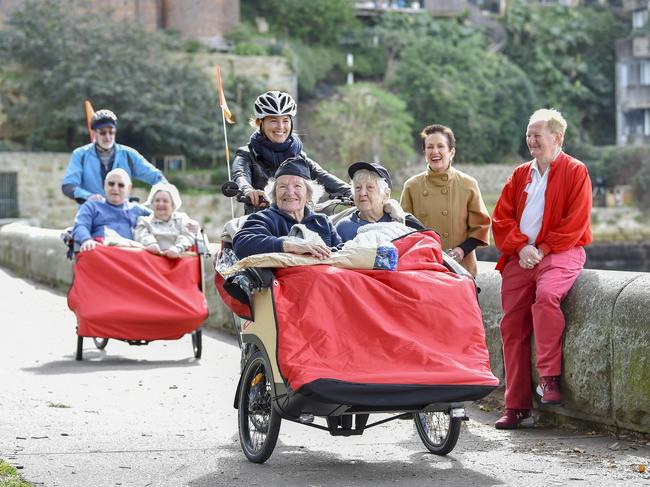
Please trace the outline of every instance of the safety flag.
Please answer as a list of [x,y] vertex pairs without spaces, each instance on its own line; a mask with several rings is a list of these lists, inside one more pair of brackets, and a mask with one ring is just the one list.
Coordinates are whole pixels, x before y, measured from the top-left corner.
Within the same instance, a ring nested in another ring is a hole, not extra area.
[[223,91],[221,76],[220,66],[218,64],[217,69],[217,75],[219,95],[219,101],[225,120],[232,124],[236,123],[234,117],[227,104]]
[[91,124],[92,118],[94,114],[95,113],[90,101],[85,99],[84,104],[84,105],[87,122],[88,129],[91,142],[94,142],[94,133],[91,127]]

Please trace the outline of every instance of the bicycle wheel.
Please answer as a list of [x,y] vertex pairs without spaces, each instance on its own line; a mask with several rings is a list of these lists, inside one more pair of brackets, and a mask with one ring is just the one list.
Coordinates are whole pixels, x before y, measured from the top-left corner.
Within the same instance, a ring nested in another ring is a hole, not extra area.
[[248,460],[254,463],[263,463],[269,458],[275,447],[278,437],[281,422],[281,418],[273,406],[271,381],[272,377],[269,367],[262,353],[258,350],[249,358],[244,369],[239,393],[238,420],[240,444],[244,453]]
[[462,418],[452,418],[451,414],[448,410],[447,412],[427,412],[414,414],[415,425],[420,438],[427,449],[432,453],[438,455],[445,455],[452,451],[456,444],[459,436]]
[[105,348],[109,340],[108,338],[103,338],[93,337],[93,340],[95,345],[97,349],[102,350]]
[[193,331],[191,335],[194,357],[198,359],[201,358],[202,352],[202,332],[201,328],[196,329],[198,330]]

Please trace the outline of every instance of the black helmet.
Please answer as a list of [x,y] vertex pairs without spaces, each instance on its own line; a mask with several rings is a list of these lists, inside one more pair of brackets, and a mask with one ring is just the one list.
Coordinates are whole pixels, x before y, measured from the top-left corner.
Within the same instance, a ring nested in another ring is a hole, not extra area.
[[254,106],[255,117],[258,119],[262,119],[268,116],[289,116],[294,117],[297,112],[297,106],[294,100],[289,94],[278,91],[269,91],[259,96],[255,101]]
[[91,120],[91,129],[96,130],[105,126],[110,125],[116,128],[117,122],[117,117],[111,110],[103,109],[94,113]]

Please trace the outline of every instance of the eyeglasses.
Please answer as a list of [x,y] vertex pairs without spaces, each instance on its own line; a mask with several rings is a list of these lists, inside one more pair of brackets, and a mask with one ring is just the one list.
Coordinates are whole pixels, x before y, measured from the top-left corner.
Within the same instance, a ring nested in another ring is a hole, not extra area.
[[101,130],[97,133],[101,136],[108,136],[115,135],[115,130]]
[[125,187],[125,183],[112,181],[108,181],[107,183],[109,187],[114,187],[116,184],[119,188],[123,188]]

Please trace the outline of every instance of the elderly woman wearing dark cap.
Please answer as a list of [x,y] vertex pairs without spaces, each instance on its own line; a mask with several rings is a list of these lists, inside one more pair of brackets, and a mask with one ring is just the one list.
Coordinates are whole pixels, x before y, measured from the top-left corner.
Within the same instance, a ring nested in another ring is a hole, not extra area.
[[[286,159],[278,168],[267,192],[271,200],[271,207],[250,215],[233,239],[233,246],[236,256],[241,259],[250,255],[275,252],[285,252],[299,254],[306,254],[323,259],[329,256],[333,247],[338,247],[342,241],[326,215],[313,212],[307,205],[317,199],[315,193],[318,187],[311,181],[309,164],[301,157]],[[294,241],[281,238],[288,236],[291,229],[295,224],[302,224],[306,229],[318,234],[322,240],[323,244],[304,241]]]
[[336,225],[336,229],[344,242],[353,239],[361,226],[371,223],[399,221],[414,229],[424,229],[423,225],[412,215],[404,213],[394,200],[392,206],[389,202],[392,186],[392,181],[389,173],[384,167],[377,163],[358,162],[351,165],[348,169],[356,211],[350,215],[340,220]]
[[146,249],[153,253],[164,255],[170,258],[177,258],[193,245],[195,235],[191,230],[191,221],[185,213],[177,211],[181,205],[181,200],[178,190],[174,185],[167,183],[158,183],[152,187],[145,205],[152,208],[153,214],[139,218],[134,234],[135,240],[145,245]]

